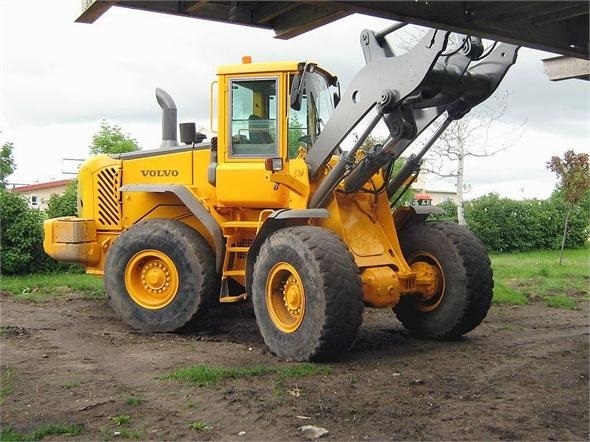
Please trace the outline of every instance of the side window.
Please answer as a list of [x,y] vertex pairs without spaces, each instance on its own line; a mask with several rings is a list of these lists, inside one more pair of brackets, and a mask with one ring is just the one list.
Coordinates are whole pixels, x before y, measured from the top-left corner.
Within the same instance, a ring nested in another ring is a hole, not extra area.
[[241,79],[231,81],[231,123],[230,128],[231,142],[230,157],[269,157],[278,155],[277,124],[277,79]]

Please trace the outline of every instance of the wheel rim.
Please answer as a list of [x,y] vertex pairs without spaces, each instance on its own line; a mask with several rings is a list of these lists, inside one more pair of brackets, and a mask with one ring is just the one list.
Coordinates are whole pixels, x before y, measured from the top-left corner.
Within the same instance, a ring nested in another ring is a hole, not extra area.
[[415,309],[426,312],[435,310],[441,303],[444,297],[446,284],[441,264],[433,255],[427,252],[420,251],[412,254],[408,259],[411,269],[417,273],[419,278],[423,280],[428,280],[428,284],[422,284],[422,290],[420,294],[415,297]]
[[165,254],[156,250],[144,250],[134,255],[127,264],[125,271],[125,284],[128,290],[130,297],[139,305],[144,308],[153,310],[160,309],[168,305],[175,297],[178,291],[179,277],[176,267],[171,259]]
[[265,295],[265,299],[269,314],[272,321],[279,330],[285,333],[291,333],[297,330],[301,324],[303,320],[305,312],[305,290],[300,276],[295,268],[290,264],[281,262],[275,265],[271,270],[267,279]]

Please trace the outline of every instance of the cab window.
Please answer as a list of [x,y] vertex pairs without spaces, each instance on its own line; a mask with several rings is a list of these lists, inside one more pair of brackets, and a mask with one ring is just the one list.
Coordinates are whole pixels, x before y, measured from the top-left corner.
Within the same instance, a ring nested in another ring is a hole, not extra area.
[[272,79],[237,79],[231,81],[231,96],[230,100],[231,116],[230,130],[231,140],[230,157],[269,157],[278,155],[277,130],[277,78]]
[[306,72],[304,77],[300,109],[296,110],[291,107],[289,110],[288,144],[289,158],[296,157],[300,146],[306,148],[310,148],[318,137],[329,119],[334,109],[333,97],[329,89],[330,84],[326,77],[316,70]]
[[293,108],[289,108],[288,130],[288,157],[292,159],[297,157],[300,146],[307,147],[311,144],[311,138],[308,134],[307,123],[308,123],[307,112],[307,97],[303,96],[300,110],[294,110]]

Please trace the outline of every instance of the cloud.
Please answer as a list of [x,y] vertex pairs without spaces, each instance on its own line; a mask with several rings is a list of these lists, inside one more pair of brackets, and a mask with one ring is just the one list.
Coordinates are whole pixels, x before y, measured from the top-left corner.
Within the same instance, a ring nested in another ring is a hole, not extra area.
[[[4,47],[3,59],[7,66],[3,74],[2,97],[11,113],[4,115],[5,124],[17,126],[30,123],[45,124],[61,122],[86,122],[111,113],[118,118],[149,120],[153,105],[153,91],[156,86],[167,88],[179,103],[187,102],[186,112],[202,119],[208,118],[209,83],[214,79],[217,65],[239,63],[242,55],[252,55],[254,60],[313,59],[331,61],[337,60],[336,67],[345,67],[343,77],[348,78],[351,72],[364,64],[358,43],[361,27],[348,17],[348,26],[353,25],[354,33],[343,38],[340,31],[344,23],[335,23],[292,40],[286,41],[274,39],[271,31],[171,16],[113,7],[93,25],[73,23],[75,14],[69,2],[35,2],[36,15],[29,14],[26,4],[16,2],[2,4],[4,20],[2,32],[4,41],[10,40],[18,43]],[[28,21],[26,28],[18,18],[26,16]],[[353,63],[347,53],[356,52]],[[388,22],[371,18],[372,23]],[[340,49],[338,57],[334,56],[334,49]]]
[[544,52],[523,48],[519,52],[517,63],[509,72],[500,87],[510,92],[509,103],[506,117],[510,120],[517,121],[526,121],[527,128],[556,132],[572,132],[583,137],[589,137],[590,97],[590,82],[579,80],[570,80],[555,82],[550,81],[543,72],[542,59],[556,55]]
[[[242,55],[251,55],[255,61],[306,60],[318,62],[338,76],[344,90],[365,63],[359,41],[360,32],[366,28],[378,30],[385,28],[391,21],[357,15],[350,16],[287,41],[274,39],[272,31],[113,7],[93,25],[73,23],[80,11],[79,1],[46,2],[0,1],[0,131],[0,142],[14,141],[17,171],[12,179],[27,182],[61,177],[62,158],[88,156],[88,146],[101,118],[117,124],[137,139],[142,147],[157,147],[160,142],[160,110],[154,98],[154,88],[160,87],[168,91],[177,103],[179,121],[196,121],[199,126],[209,126],[209,87],[218,65],[239,63]],[[508,190],[519,186],[518,181],[533,180],[526,186],[549,192],[551,177],[546,174],[544,163],[553,154],[558,154],[571,147],[588,150],[590,146],[589,119],[589,82],[571,81],[552,83],[543,74],[540,59],[552,55],[522,48],[517,64],[511,69],[501,87],[511,92],[505,120],[518,124],[526,120],[525,135],[503,155],[478,162],[469,160],[466,175],[474,193],[493,185]],[[405,31],[390,38],[398,44]]]

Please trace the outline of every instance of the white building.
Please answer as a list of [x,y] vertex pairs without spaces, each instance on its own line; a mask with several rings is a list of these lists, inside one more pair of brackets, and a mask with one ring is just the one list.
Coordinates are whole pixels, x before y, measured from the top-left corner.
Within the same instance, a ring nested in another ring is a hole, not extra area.
[[9,190],[12,192],[20,194],[26,198],[31,208],[42,210],[46,210],[49,199],[51,195],[56,194],[60,195],[64,193],[68,185],[75,180],[69,179],[65,179],[63,180],[53,181],[15,187]]

